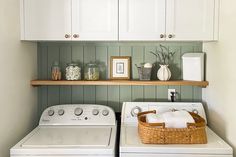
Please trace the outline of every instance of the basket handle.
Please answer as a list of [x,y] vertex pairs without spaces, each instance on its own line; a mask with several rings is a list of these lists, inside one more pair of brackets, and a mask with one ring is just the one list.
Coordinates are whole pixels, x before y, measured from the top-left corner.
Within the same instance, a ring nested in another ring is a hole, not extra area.
[[193,128],[205,126],[205,122],[200,122],[202,123],[187,123],[187,128],[192,128],[195,127]]
[[155,127],[165,128],[165,123],[146,123],[142,125]]
[[140,116],[145,115],[151,113],[152,113],[156,114],[156,110],[151,111],[139,112],[137,116],[139,117]]
[[197,114],[193,113],[194,112],[189,112],[192,117],[194,117],[194,119],[197,118],[199,122],[197,123],[187,123],[187,128],[193,128],[194,126],[194,128],[198,127],[202,127],[206,125],[206,123],[204,119]]

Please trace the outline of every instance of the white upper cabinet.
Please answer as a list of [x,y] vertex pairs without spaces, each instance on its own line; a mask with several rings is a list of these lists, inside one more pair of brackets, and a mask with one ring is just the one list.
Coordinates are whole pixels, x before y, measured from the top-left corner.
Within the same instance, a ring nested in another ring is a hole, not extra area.
[[47,40],[58,41],[62,40],[89,41],[142,41],[209,41],[218,40],[218,34],[219,0],[21,0],[21,40]]
[[72,36],[73,40],[118,40],[118,0],[72,0]]
[[167,10],[166,15],[167,19],[166,24],[166,32],[167,40],[179,40],[177,41],[186,40],[214,40],[214,28],[215,0],[167,0]]
[[21,36],[22,40],[70,40],[71,30],[71,1],[69,0],[21,0]]
[[119,0],[119,40],[164,40],[165,28],[165,6],[166,0]]

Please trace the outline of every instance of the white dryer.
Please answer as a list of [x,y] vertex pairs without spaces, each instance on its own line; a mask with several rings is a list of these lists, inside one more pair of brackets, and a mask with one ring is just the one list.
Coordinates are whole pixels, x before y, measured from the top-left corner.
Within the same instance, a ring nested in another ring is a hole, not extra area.
[[137,126],[137,118],[136,116],[138,112],[152,110],[156,110],[157,112],[161,112],[170,111],[174,109],[177,110],[186,110],[191,111],[197,113],[201,116],[206,119],[205,112],[202,103],[175,103],[169,102],[171,103],[151,102],[125,102],[123,104],[121,122],[120,145],[120,157],[142,157],[146,156],[151,157],[233,157],[233,152],[231,147],[218,136],[208,127],[206,129],[207,133],[208,143],[206,144],[166,144],[162,145],[154,144],[142,144],[139,138]]
[[13,157],[59,157],[93,157],[97,156],[110,157],[115,157],[116,135],[116,124],[115,113],[110,107],[98,105],[81,105],[59,105],[50,107],[45,110],[42,115],[38,126],[18,143],[10,149],[10,156]]

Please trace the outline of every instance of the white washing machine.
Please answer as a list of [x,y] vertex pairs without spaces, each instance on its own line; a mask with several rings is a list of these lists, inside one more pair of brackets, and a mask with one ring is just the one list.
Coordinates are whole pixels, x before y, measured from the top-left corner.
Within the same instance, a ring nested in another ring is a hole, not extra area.
[[108,157],[115,157],[116,133],[116,124],[115,113],[110,107],[98,105],[81,105],[59,105],[50,107],[45,110],[42,115],[40,119],[39,126],[37,127],[12,148],[10,150],[10,156],[13,157],[86,157],[93,157],[97,156]]
[[151,157],[233,157],[233,152],[231,147],[218,136],[208,127],[206,129],[207,133],[208,143],[206,144],[167,144],[163,145],[153,144],[142,144],[139,138],[137,128],[137,119],[136,114],[141,111],[156,110],[158,114],[158,112],[162,112],[169,111],[174,109],[178,110],[182,110],[182,109],[195,112],[206,119],[205,112],[202,103],[175,103],[169,102],[171,103],[151,102],[125,102],[123,104],[121,122],[120,145],[120,157],[142,157],[146,156]]

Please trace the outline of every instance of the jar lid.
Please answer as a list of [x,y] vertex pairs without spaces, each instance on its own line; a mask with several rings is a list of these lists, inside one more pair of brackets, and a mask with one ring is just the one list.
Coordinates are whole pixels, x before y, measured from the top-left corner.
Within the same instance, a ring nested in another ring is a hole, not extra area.
[[54,61],[53,64],[55,66],[59,66],[59,62],[58,61]]
[[90,62],[91,63],[87,63],[87,65],[98,65],[96,63]]
[[76,63],[68,63],[67,66],[78,66],[78,64]]
[[95,63],[88,63],[85,65],[90,66],[97,66],[97,64]]

